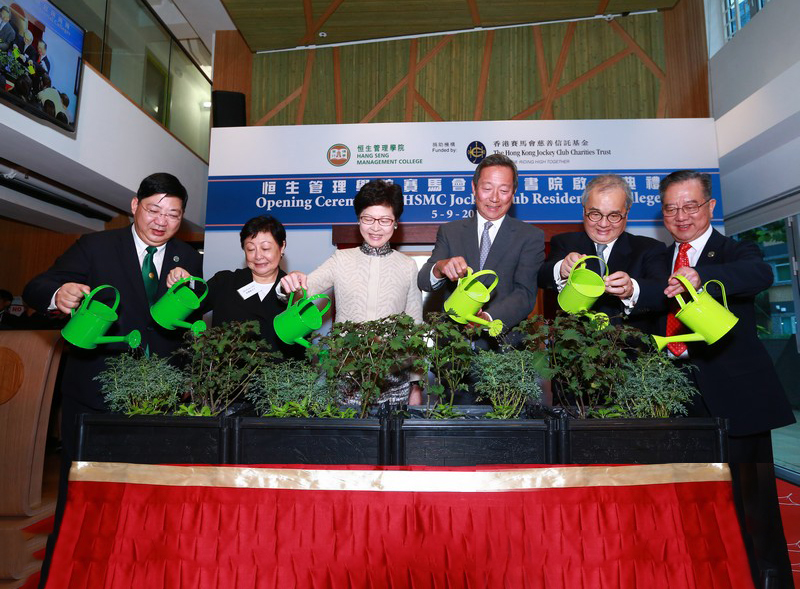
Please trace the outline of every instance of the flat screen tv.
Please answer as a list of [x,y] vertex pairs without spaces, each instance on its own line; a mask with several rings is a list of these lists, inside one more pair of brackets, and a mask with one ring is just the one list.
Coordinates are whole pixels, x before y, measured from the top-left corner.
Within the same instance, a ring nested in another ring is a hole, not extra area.
[[46,0],[0,0],[0,98],[35,116],[50,122],[70,132],[74,132],[80,90],[84,29]]

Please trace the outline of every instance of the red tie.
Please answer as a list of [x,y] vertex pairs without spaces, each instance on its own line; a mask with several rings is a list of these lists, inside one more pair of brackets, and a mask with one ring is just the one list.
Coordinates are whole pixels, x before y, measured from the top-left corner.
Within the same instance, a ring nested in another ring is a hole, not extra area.
[[[679,249],[673,269],[673,273],[680,268],[690,266],[688,255],[688,251],[691,246],[689,243],[680,243]],[[667,315],[666,335],[670,336],[678,334],[683,331],[683,324],[677,319],[674,310]],[[668,349],[678,358],[688,347],[682,342],[675,342],[667,344]],[[673,301],[673,308],[677,307],[677,301]]]

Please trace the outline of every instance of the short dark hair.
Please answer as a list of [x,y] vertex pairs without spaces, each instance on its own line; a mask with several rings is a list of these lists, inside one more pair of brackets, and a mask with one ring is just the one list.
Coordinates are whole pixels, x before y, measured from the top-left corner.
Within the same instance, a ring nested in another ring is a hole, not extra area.
[[13,300],[14,298],[11,292],[5,289],[0,289],[0,300],[14,301]]
[[363,210],[371,206],[391,206],[396,222],[402,214],[404,206],[402,190],[399,186],[382,179],[370,180],[370,181],[363,185],[354,199],[354,205],[356,216],[360,216]]
[[152,174],[143,179],[136,194],[137,199],[141,200],[155,194],[165,194],[182,199],[182,208],[185,209],[188,198],[188,193],[177,177],[171,174],[162,172]]
[[0,12],[4,12],[10,15],[11,15],[11,12],[9,7],[5,5],[4,4],[1,8],[0,6]]
[[511,169],[513,173],[513,189],[515,194],[518,186],[518,172],[516,164],[507,155],[496,153],[487,156],[479,163],[474,172],[472,181],[475,186],[477,186],[479,181],[481,172],[487,167],[498,166],[506,167]]
[[710,200],[712,196],[712,186],[711,177],[709,173],[698,172],[694,170],[679,170],[671,173],[661,180],[659,186],[659,192],[662,202],[666,191],[671,185],[681,183],[692,180],[698,180],[701,184],[705,200]]
[[240,232],[240,244],[244,250],[244,243],[246,239],[255,237],[262,232],[270,233],[280,248],[285,245],[286,239],[286,232],[285,228],[279,220],[269,215],[265,215],[252,218],[245,223]]

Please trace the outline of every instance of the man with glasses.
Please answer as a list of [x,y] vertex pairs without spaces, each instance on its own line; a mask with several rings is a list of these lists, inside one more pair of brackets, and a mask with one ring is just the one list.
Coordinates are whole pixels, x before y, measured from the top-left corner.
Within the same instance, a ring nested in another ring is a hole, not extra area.
[[[544,259],[544,236],[541,230],[508,215],[518,184],[517,167],[511,159],[501,154],[491,154],[481,161],[475,170],[472,186],[477,212],[474,217],[450,222],[440,226],[432,255],[419,271],[417,283],[420,289],[429,292],[444,287],[449,295],[470,267],[474,273],[486,268],[495,271],[499,280],[490,300],[481,311],[482,317],[487,320],[500,319],[506,331],[526,319],[534,307],[537,291],[537,273]],[[484,339],[480,345],[490,345],[490,341]]]
[[561,234],[553,237],[550,243],[550,252],[539,273],[539,286],[560,291],[566,283],[572,269],[579,260],[588,255],[600,257],[587,261],[587,267],[605,277],[606,291],[594,304],[592,311],[606,313],[613,323],[627,322],[645,331],[651,331],[656,317],[655,311],[662,306],[663,276],[661,269],[666,250],[664,244],[656,239],[631,234],[625,231],[627,218],[633,199],[630,187],[622,177],[614,174],[596,176],[588,182],[582,196],[584,231]]
[[[141,348],[166,359],[181,345],[182,333],[178,330],[168,331],[155,324],[150,315],[150,306],[167,291],[166,278],[172,267],[181,266],[194,276],[202,276],[202,260],[197,251],[187,244],[174,238],[180,227],[188,196],[186,190],[176,177],[167,173],[156,173],[144,178],[131,202],[133,221],[131,226],[84,235],[55,261],[52,267],[29,282],[23,293],[23,298],[28,305],[41,312],[57,309],[66,314],[79,307],[92,289],[102,285],[112,285],[119,291],[118,318],[107,335],[126,335],[136,328],[142,335]],[[82,413],[99,413],[108,411],[98,384],[93,378],[106,367],[105,362],[108,357],[126,352],[129,346],[123,343],[102,345],[93,350],[69,349],[61,380],[62,402],[62,467],[54,533],[48,543],[48,557],[59,525],[66,495],[66,479],[76,451],[76,417]],[[111,289],[105,289],[97,294],[102,300]],[[46,578],[47,557],[41,578]]]
[[[669,346],[669,353],[690,370],[701,395],[690,409],[692,416],[727,417],[729,425],[729,454],[736,498],[749,551],[756,558],[752,565],[758,586],[761,582],[759,571],[775,570],[778,578],[771,580],[769,587],[792,587],[792,576],[777,503],[770,430],[796,422],[789,402],[766,349],[757,336],[755,296],[772,285],[773,274],[756,244],[727,238],[710,226],[716,201],[711,196],[711,176],[688,169],[671,173],[662,180],[659,187],[664,225],[676,242],[669,249],[663,274],[670,274],[664,293],[670,299],[686,289],[674,275],[681,274],[697,289],[711,279],[724,283],[728,307],[739,320],[729,333],[712,345],[695,342]],[[671,335],[677,322],[669,321],[669,314],[675,312],[677,305],[673,301],[660,320],[660,333]],[[723,302],[716,285],[709,285],[709,292]]]

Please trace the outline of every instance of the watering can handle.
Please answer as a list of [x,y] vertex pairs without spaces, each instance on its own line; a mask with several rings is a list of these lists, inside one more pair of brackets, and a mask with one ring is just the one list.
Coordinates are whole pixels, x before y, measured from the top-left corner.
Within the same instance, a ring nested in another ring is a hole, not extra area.
[[[600,260],[599,256],[590,255],[586,255],[578,260],[573,266],[570,272],[570,276],[578,267],[580,265],[585,266],[586,262],[590,259],[596,259]],[[604,264],[605,268],[605,277],[609,276],[608,275],[608,264]]]
[[[295,293],[294,291],[290,293],[289,298],[287,305],[287,307],[289,307],[293,306],[293,298]],[[303,297],[299,300],[298,299],[298,303],[299,305],[301,301],[305,299],[307,295],[307,291],[305,289],[301,289],[303,293]]]
[[302,302],[311,302],[318,299],[324,298],[328,300],[327,305],[320,311],[323,316],[327,312],[331,305],[330,297],[325,294],[316,294],[318,295],[313,295],[309,297],[305,297],[298,302],[298,304]]
[[[682,283],[693,300],[697,300],[697,292],[688,280],[687,278],[680,274],[673,275]],[[683,299],[679,293],[675,297],[678,301],[681,308],[685,306]],[[724,294],[724,286],[723,288],[723,296]]]
[[[114,289],[116,297],[111,311],[116,311],[117,307],[119,303],[120,297],[119,291],[111,285],[106,284],[97,287],[92,290],[88,295],[84,296],[80,309],[88,307],[89,303],[94,297],[99,290],[106,288],[110,288]],[[71,315],[75,315],[76,309],[71,309]]]
[[206,281],[199,277],[189,276],[180,279],[173,284],[170,288],[168,292],[174,292],[179,287],[188,282],[193,281],[198,281],[206,286],[206,290],[199,299],[198,302],[202,302],[207,295],[209,290]]
[[717,283],[720,287],[723,299],[723,304],[726,309],[728,308],[726,297],[726,293],[724,285],[720,280],[713,279],[706,282],[703,287],[704,290],[707,290],[708,284],[713,283],[711,282]]
[[[467,274],[461,279],[464,280],[471,279],[470,284],[476,279],[481,276],[488,275],[494,275],[495,277],[494,281],[491,286],[487,287],[489,291],[493,290],[497,284],[499,280],[499,278],[496,273],[492,270],[488,269],[473,273],[470,267],[467,268]],[[466,289],[470,285],[465,285]]]

